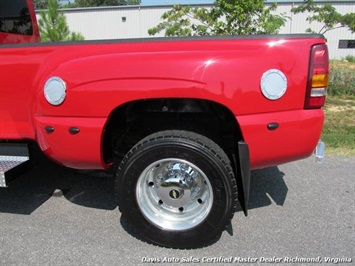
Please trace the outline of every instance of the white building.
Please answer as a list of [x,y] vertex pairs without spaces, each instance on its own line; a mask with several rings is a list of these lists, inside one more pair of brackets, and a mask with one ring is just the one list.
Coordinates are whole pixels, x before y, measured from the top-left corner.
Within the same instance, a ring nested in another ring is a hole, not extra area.
[[[162,14],[171,9],[171,6],[165,5],[161,6],[126,6],[87,8],[63,9],[66,16],[71,31],[79,32],[88,40],[111,39],[136,38],[152,37],[148,33],[148,29],[153,27],[160,23]],[[331,59],[341,59],[349,55],[355,56],[355,34],[344,28],[334,30],[330,31],[325,34],[328,43]],[[305,33],[305,30],[310,27],[316,31],[321,29],[322,25],[315,22],[310,25],[306,19],[308,14],[299,14],[295,15],[290,12],[291,8],[295,6],[300,5],[302,1],[292,3],[288,2],[282,2],[278,4],[277,13],[283,13],[289,17],[285,25],[279,33]],[[326,2],[332,4],[338,12],[342,14],[355,12],[355,0],[351,1],[342,1]],[[155,36],[162,37],[164,33]],[[321,5],[325,2],[317,2]],[[203,5],[207,7],[210,5]]]

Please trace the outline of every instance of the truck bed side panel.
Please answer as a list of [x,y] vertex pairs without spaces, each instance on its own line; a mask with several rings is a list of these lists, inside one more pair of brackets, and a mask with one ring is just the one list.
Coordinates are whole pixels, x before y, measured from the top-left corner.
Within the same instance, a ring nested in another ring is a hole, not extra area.
[[[319,113],[311,120],[311,111],[303,111],[308,72],[309,56],[312,45],[325,42],[321,36],[316,35],[280,36],[258,36],[251,38],[233,38],[178,40],[156,40],[129,42],[95,42],[69,43],[46,45],[0,46],[0,139],[35,139],[39,136],[46,138],[41,117],[56,117],[62,119],[78,118],[107,120],[115,108],[132,101],[165,98],[184,98],[201,99],[215,102],[224,106],[236,117],[236,123],[240,124],[244,139],[251,147],[251,161],[253,168],[307,156],[314,147],[315,139],[319,137],[323,115]],[[261,82],[263,75],[271,70],[277,70],[287,78],[287,86],[285,94],[278,100],[267,99],[261,92]],[[43,90],[45,82],[54,75],[66,81],[67,95],[65,101],[59,106],[52,106],[44,99]],[[306,147],[302,150],[284,150],[283,145],[301,135],[310,135],[312,139],[304,143]],[[73,145],[63,145],[61,152],[55,160],[59,161],[76,149],[75,141],[70,141]],[[274,132],[265,132],[266,124],[275,120],[282,122],[280,129]],[[305,118],[307,125],[311,125],[310,121],[317,122],[317,128],[310,132],[297,129]],[[268,145],[274,149],[269,159],[261,154],[267,150],[266,144],[256,138],[265,135]],[[96,167],[102,163],[101,156],[89,159],[84,156],[83,160]],[[104,127],[91,136],[94,143],[101,143]],[[75,137],[69,135],[68,131],[62,131],[64,135],[57,136],[58,140],[68,140]],[[282,159],[284,154],[290,154]]]

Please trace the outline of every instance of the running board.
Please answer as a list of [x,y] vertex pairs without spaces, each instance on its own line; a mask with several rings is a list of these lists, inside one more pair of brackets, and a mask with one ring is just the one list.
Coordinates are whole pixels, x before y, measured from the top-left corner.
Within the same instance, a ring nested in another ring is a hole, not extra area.
[[29,153],[27,144],[0,143],[0,187],[7,187],[10,180],[15,178],[19,176],[25,172],[29,163]]

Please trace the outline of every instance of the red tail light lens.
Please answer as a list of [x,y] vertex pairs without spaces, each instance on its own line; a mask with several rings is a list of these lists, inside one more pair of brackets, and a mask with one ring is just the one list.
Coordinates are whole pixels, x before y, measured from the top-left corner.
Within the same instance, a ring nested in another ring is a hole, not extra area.
[[329,61],[328,50],[326,44],[319,44],[313,46],[311,52],[309,71],[307,89],[306,94],[305,105],[305,109],[312,109],[321,108],[325,102],[326,92],[328,84],[329,72]]

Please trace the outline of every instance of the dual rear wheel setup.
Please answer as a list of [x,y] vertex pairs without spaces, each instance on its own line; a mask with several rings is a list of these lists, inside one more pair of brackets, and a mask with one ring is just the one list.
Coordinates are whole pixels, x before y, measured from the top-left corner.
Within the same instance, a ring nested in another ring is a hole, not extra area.
[[192,248],[205,245],[220,235],[232,218],[237,200],[237,189],[235,177],[228,157],[218,145],[207,137],[187,131],[179,130],[163,131],[148,136],[135,145],[123,159],[118,169],[115,184],[115,190],[120,210],[125,218],[143,238],[150,242],[166,247],[181,248]]

